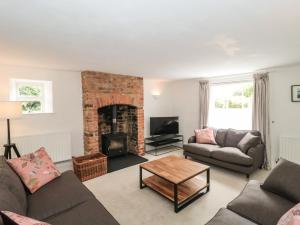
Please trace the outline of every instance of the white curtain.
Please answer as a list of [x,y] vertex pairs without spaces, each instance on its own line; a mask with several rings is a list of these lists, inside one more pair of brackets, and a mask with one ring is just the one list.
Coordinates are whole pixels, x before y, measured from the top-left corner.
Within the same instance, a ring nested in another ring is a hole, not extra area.
[[253,116],[253,129],[261,132],[263,141],[266,147],[266,150],[264,166],[265,169],[270,169],[271,167],[271,154],[270,131],[270,122],[269,99],[269,77],[268,73],[260,73],[254,75],[254,93]]
[[199,128],[201,129],[207,126],[208,121],[209,105],[209,81],[205,80],[202,80],[198,83],[200,83],[200,94],[199,92],[200,100],[200,115],[199,120],[200,126]]

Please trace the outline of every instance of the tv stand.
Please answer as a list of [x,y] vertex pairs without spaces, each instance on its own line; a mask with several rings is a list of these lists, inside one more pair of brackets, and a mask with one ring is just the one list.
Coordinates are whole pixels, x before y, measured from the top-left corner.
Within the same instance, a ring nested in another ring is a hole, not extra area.
[[[145,149],[146,153],[157,156],[160,155],[168,153],[174,151],[178,150],[179,146],[173,144],[178,143],[182,143],[183,146],[184,139],[183,135],[175,134],[165,134],[167,135],[150,136],[152,137],[145,138]],[[171,146],[177,148],[166,152],[165,152],[158,154],[159,150],[164,149]],[[146,151],[146,146],[151,146],[153,149]]]

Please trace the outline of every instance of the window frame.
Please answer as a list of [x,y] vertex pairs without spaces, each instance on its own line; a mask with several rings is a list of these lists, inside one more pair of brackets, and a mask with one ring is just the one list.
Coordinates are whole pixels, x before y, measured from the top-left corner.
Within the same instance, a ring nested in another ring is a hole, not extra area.
[[[25,102],[29,102],[36,101],[41,102],[41,111],[27,112],[22,111],[23,115],[38,114],[42,114],[53,113],[53,100],[52,85],[52,81],[37,80],[21,79],[11,79],[10,82],[10,100],[15,101]],[[20,86],[30,86],[39,87],[41,91],[41,92],[40,96],[24,96],[20,95],[19,90]]]

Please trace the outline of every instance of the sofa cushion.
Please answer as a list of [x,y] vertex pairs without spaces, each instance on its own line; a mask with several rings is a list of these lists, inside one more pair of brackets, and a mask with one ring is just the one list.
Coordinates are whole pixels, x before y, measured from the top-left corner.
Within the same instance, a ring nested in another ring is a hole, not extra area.
[[[1,191],[8,190],[12,193],[15,198],[16,199],[14,200],[18,202],[15,204],[19,206],[22,213],[26,213],[27,207],[27,196],[24,185],[23,184],[18,176],[10,167],[7,163],[5,157],[1,156],[0,157],[0,181]],[[0,203],[2,207],[4,205]],[[1,207],[0,209],[3,210]]]
[[242,139],[248,132],[249,131],[238,130],[232,129],[228,129],[228,130],[225,141],[225,147],[237,147],[238,144]]
[[221,147],[217,145],[205,144],[189,143],[191,144],[184,144],[183,148],[184,150],[184,151],[208,157],[210,157],[213,151],[220,148]]
[[249,131],[241,140],[238,144],[237,146],[243,153],[247,154],[248,150],[253,147],[255,147],[259,144],[261,143],[261,138],[252,134]]
[[214,133],[212,128],[206,128],[204,129],[196,129],[195,131],[196,143],[201,144],[211,144],[216,145],[217,143],[216,144]]
[[35,192],[43,186],[56,178],[60,176],[60,171],[56,167],[44,148],[41,148],[33,153],[26,154],[18,158],[11,159],[7,161],[8,163],[20,177],[25,185],[29,189],[31,193]]
[[[2,186],[4,185],[0,184],[0,211],[12,211],[22,215],[26,215],[26,209],[25,211],[17,198],[7,187],[8,186]],[[1,217],[0,220],[0,225],[4,224],[3,223]]]
[[297,175],[298,177],[300,173],[300,165],[283,159],[282,158],[276,167],[275,167],[266,179],[262,186],[262,188],[268,191],[270,191],[281,196],[290,200],[296,203],[300,201],[300,179],[296,179]]
[[242,193],[234,200],[226,206],[231,210],[238,214],[255,222],[262,225],[273,225],[277,223],[281,216],[294,206],[294,203],[288,200],[270,192],[264,190],[260,187],[260,183],[257,181],[250,181],[246,186]]
[[225,129],[219,129],[216,131],[216,135],[215,139],[218,145],[222,147],[226,146],[225,145],[225,143],[227,132],[229,130]]
[[227,209],[223,209],[225,208],[221,209],[218,212],[206,225],[255,225],[255,223],[251,222],[252,221],[245,219],[247,218],[242,217],[235,213]]
[[43,220],[51,216],[69,209],[90,199],[94,198],[93,194],[82,184],[72,171],[67,171],[59,177],[46,185],[33,194],[28,196],[28,216],[39,220]]
[[119,225],[119,224],[110,213],[106,210],[102,204],[95,199],[92,199],[62,213],[55,215],[45,220],[52,225],[74,224],[79,225]]
[[225,148],[220,148],[215,150],[211,152],[211,156],[212,158],[227,162],[232,163],[239,165],[246,166],[251,166],[253,163],[253,159],[249,156],[240,151],[239,149],[231,147],[223,147]]

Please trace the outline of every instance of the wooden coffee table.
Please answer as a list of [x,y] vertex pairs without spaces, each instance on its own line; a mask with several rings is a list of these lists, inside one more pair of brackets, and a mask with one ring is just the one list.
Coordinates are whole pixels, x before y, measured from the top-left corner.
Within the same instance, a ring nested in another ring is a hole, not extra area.
[[[141,164],[140,167],[140,189],[147,187],[157,192],[163,196],[170,200],[174,203],[174,210],[176,213],[178,212],[208,192],[210,188],[210,167],[205,165],[182,158],[175,156],[169,156],[160,159]],[[152,176],[143,179],[143,169],[153,174]],[[199,175],[206,172],[206,181],[199,177]]]

